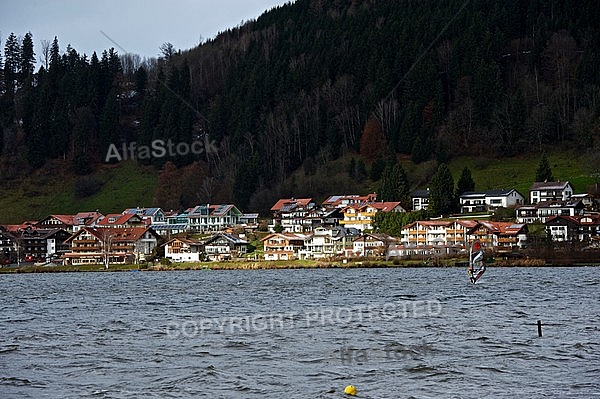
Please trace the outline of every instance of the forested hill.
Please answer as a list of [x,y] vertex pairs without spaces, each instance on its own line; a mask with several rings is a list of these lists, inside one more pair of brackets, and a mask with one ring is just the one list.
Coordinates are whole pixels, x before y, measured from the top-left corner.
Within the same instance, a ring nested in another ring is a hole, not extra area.
[[[35,50],[31,36],[8,36],[2,56],[2,175],[14,179],[27,168],[40,168],[55,159],[68,160],[76,172],[84,175],[104,166],[112,143],[121,150],[122,143],[151,146],[156,140],[191,143],[200,140],[210,151],[197,155],[145,156],[138,152],[138,162],[154,165],[162,174],[161,184],[178,193],[160,206],[183,207],[202,202],[234,201],[243,209],[265,207],[276,196],[285,194],[281,184],[299,167],[308,175],[344,154],[353,153],[365,171],[395,153],[418,163],[431,159],[446,161],[461,154],[509,157],[523,153],[540,154],[551,145],[598,152],[600,100],[600,3],[595,0],[508,0],[504,1],[474,0],[297,0],[223,33],[189,51],[177,51],[166,43],[161,59],[141,61],[139,57],[110,50],[87,56],[69,47],[61,50],[58,39]],[[185,187],[175,186],[176,167],[189,172]],[[295,195],[313,195],[310,187],[295,187]],[[166,199],[157,194],[156,202]],[[108,162],[119,163],[114,156]]]

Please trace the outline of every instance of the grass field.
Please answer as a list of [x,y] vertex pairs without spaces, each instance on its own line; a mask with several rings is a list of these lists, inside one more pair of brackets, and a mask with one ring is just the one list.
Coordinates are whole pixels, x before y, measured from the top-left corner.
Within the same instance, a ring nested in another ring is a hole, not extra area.
[[134,162],[123,162],[116,165],[98,167],[94,173],[84,179],[91,182],[99,189],[96,193],[86,196],[77,195],[77,185],[82,184],[82,178],[68,172],[68,168],[58,163],[53,164],[17,181],[3,181],[0,192],[0,224],[20,223],[27,220],[38,220],[52,214],[72,214],[82,211],[90,211],[99,210],[104,214],[109,213],[122,212],[125,208],[139,206],[150,206],[158,183],[156,171],[139,166]]
[[[505,159],[457,158],[449,164],[450,169],[456,182],[459,178],[464,167],[467,166],[471,171],[473,179],[476,183],[475,190],[502,189],[516,189],[527,198],[531,185],[535,180],[535,176],[541,157],[518,157]],[[586,158],[579,158],[574,154],[567,152],[557,152],[546,155],[556,181],[569,181],[573,186],[576,193],[582,193],[587,191],[588,187],[596,182],[592,172],[593,167]]]

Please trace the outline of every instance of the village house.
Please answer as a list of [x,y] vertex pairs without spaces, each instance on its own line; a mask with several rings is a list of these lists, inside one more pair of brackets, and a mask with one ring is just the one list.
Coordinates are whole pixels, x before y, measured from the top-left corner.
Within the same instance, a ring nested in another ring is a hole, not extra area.
[[459,198],[461,213],[488,212],[492,212],[499,208],[506,208],[524,204],[525,200],[524,196],[514,189],[508,190],[491,190],[476,192],[471,191],[463,193]]
[[94,226],[104,218],[104,215],[98,211],[93,211],[89,212],[79,212],[73,216],[73,221],[74,223],[73,228],[73,232],[77,231],[81,228],[85,226],[90,226],[90,227]]
[[161,208],[157,207],[145,208],[138,208],[128,208],[121,213],[125,214],[135,214],[141,217],[141,219],[145,221],[145,223],[150,225],[163,224],[167,223],[165,212]]
[[429,197],[429,188],[422,190],[416,190],[411,194],[412,208],[413,211],[426,210],[428,209]]
[[522,247],[526,244],[528,230],[526,225],[509,222],[496,222],[458,219],[454,221],[435,220],[431,221],[417,221],[409,224],[402,229],[402,236],[401,245],[393,249],[400,255],[421,255],[425,254],[448,255],[455,254],[466,251],[473,240],[478,239],[488,248],[495,251],[512,251]]
[[188,231],[187,224],[175,224],[162,223],[158,224],[154,224],[149,226],[162,237],[169,240],[174,236],[178,234]]
[[204,248],[204,241],[199,239],[180,238],[176,237],[169,240],[164,244],[164,257],[174,262],[198,262],[203,260]]
[[518,206],[515,209],[517,223],[545,223],[548,218],[559,215],[566,216],[579,216],[584,214],[584,204],[579,200],[567,199],[569,200],[554,200],[538,202],[537,204]]
[[80,212],[74,215],[60,214],[52,214],[34,224],[36,228],[53,229],[60,228],[70,233],[76,232],[76,231],[85,226],[93,226],[105,217],[99,211],[93,211],[91,212]]
[[276,226],[281,226],[281,231],[291,233],[301,233],[313,231],[313,221],[306,216],[317,207],[312,198],[291,198],[289,199],[280,199],[270,208],[273,215],[272,221],[269,225],[269,231],[276,232]]
[[111,263],[123,264],[136,263],[143,261],[149,256],[161,240],[160,236],[149,227],[138,226],[134,227],[84,227],[69,237],[65,243],[70,245],[69,251],[63,255],[65,264],[79,265],[84,264],[103,264],[106,258]]
[[469,231],[477,225],[477,221],[459,219],[454,221],[442,220],[416,221],[404,226],[401,232],[401,242],[407,249],[416,247],[443,248],[445,249],[446,254],[456,253],[469,247]]
[[535,204],[546,201],[553,201],[560,200],[565,201],[573,195],[574,191],[573,187],[568,181],[564,182],[534,182],[530,188],[530,204]]
[[222,232],[214,235],[205,241],[204,251],[208,260],[215,261],[229,260],[231,259],[238,258],[247,253],[248,245],[248,241],[243,239],[236,235]]
[[298,252],[303,249],[305,241],[307,237],[306,235],[297,233],[272,233],[261,239],[264,249],[264,260],[289,260],[298,259]]
[[330,228],[324,227],[316,227],[312,234],[307,235],[304,241],[304,247],[297,252],[300,259],[315,259],[330,258],[338,256],[345,256],[347,246],[351,246],[354,239],[359,236],[359,232],[355,229],[350,229],[339,226]]
[[570,199],[575,201],[580,200],[584,206],[584,209],[590,211],[597,211],[598,209],[598,202],[594,196],[589,193],[578,193],[580,194],[575,194],[571,195]]
[[548,218],[545,224],[546,232],[547,236],[551,238],[553,242],[572,242],[577,241],[585,243],[591,243],[600,236],[600,215],[575,216],[563,215],[558,215]]
[[337,208],[341,209],[351,205],[366,203],[375,202],[377,197],[376,193],[365,195],[337,195],[331,196],[325,200],[322,204],[325,208],[329,209],[333,208]]
[[259,228],[259,214],[257,213],[244,213],[240,216],[239,221],[240,225],[247,231],[253,231]]
[[59,256],[66,251],[67,247],[65,241],[71,234],[63,228],[38,228],[33,224],[25,225],[12,225],[4,226],[0,233],[0,251],[4,261],[13,263],[21,261],[32,262],[45,262],[51,259]]
[[52,214],[41,220],[36,223],[35,226],[37,228],[60,228],[65,230],[71,233],[74,232],[74,224],[75,224],[73,215],[59,214]]
[[0,265],[4,264],[13,263],[16,259],[16,250],[17,244],[14,236],[4,226],[0,226]]
[[212,205],[208,204],[199,205],[187,211],[187,225],[189,231],[202,232],[213,232],[220,231],[226,228],[235,226],[240,224],[240,220],[242,213],[235,205],[231,204]]
[[375,202],[371,203],[355,204],[347,206],[343,209],[344,218],[338,223],[347,228],[354,228],[361,231],[371,230],[373,228],[372,224],[372,220],[376,213],[381,212],[405,212],[405,211],[400,202]]
[[186,213],[170,212],[165,212],[166,223],[151,224],[151,228],[163,237],[168,240],[170,240],[172,236],[188,231],[188,223],[189,219]]
[[471,229],[468,233],[470,240],[478,239],[482,244],[485,247],[496,252],[514,252],[524,247],[527,242],[527,238],[528,228],[526,224],[520,224],[507,222],[478,221],[477,225]]
[[387,256],[388,252],[389,246],[395,245],[396,239],[385,234],[364,233],[355,239],[352,244],[353,251],[352,255],[360,257]]

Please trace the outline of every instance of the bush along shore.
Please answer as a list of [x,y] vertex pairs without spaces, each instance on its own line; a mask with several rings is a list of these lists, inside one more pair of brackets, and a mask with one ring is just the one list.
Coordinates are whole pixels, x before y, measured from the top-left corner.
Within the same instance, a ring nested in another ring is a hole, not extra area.
[[[387,261],[374,259],[355,260],[351,261],[335,260],[301,260],[279,261],[245,260],[237,260],[217,262],[190,262],[172,263],[168,261],[137,264],[112,264],[107,268],[102,264],[84,265],[34,265],[28,264],[17,267],[13,266],[5,266],[0,269],[0,273],[40,273],[63,272],[117,272],[199,270],[239,270],[284,269],[335,268],[383,268],[448,267],[467,268],[468,260],[461,258],[429,258],[431,259],[391,260]],[[600,266],[600,259],[586,261],[570,261],[566,259],[553,259],[547,260],[535,258],[520,258],[518,259],[495,259],[488,263],[488,267],[546,267],[569,266]]]

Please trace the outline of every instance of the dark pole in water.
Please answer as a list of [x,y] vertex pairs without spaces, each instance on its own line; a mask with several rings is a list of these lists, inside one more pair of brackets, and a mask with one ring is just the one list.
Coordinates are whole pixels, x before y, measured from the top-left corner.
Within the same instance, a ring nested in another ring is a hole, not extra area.
[[537,324],[538,334],[539,337],[542,337],[542,325],[541,320],[537,320]]

